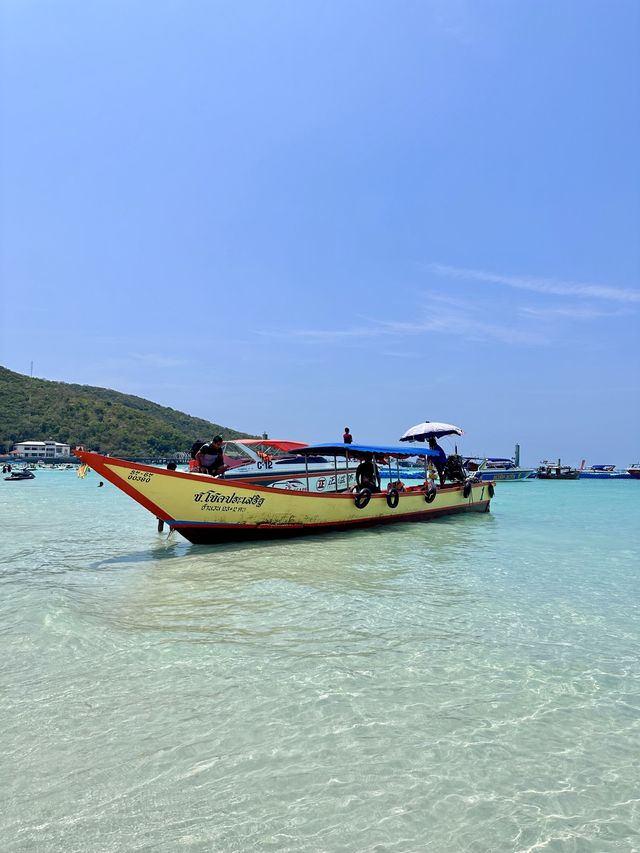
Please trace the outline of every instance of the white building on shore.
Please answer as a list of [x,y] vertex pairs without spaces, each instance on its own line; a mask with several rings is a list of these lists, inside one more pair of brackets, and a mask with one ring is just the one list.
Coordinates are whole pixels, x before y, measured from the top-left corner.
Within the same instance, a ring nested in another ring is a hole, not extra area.
[[16,443],[11,454],[26,459],[40,460],[54,460],[70,457],[70,445],[52,441],[37,441],[33,440]]

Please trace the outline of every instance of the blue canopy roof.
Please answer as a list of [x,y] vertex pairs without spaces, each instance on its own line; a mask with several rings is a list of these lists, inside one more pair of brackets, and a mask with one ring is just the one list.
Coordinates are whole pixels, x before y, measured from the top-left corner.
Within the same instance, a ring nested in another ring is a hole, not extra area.
[[438,451],[422,447],[418,448],[407,446],[400,447],[396,446],[389,446],[346,444],[340,442],[311,445],[295,449],[295,454],[307,456],[312,455],[321,455],[344,456],[348,454],[357,457],[370,453],[377,456],[405,458],[411,456],[430,457],[439,456]]

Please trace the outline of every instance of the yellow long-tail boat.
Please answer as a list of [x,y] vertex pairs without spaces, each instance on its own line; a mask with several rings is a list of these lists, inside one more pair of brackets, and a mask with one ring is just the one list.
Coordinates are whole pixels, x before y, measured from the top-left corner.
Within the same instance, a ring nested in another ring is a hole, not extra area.
[[[463,512],[488,512],[494,484],[469,479],[437,488],[427,476],[424,485],[405,488],[394,482],[385,492],[361,488],[354,492],[322,493],[271,488],[237,480],[231,481],[201,473],[173,471],[77,449],[75,453],[80,460],[147,509],[159,520],[194,544],[214,544],[223,542],[270,538],[348,529],[400,522],[427,521],[444,515]],[[436,454],[432,450],[362,445],[325,445],[296,448],[296,454],[313,456],[319,453],[362,459],[370,454],[378,462],[415,455],[424,457],[427,471],[427,458]]]

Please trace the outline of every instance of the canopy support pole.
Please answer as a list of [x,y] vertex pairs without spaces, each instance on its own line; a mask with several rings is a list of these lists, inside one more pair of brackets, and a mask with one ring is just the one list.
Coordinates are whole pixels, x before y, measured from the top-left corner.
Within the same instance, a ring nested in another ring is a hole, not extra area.
[[338,486],[338,472],[337,455],[334,455],[334,460],[335,482],[335,491],[337,492],[339,491]]
[[305,465],[306,479],[307,491],[309,491],[309,473],[308,462],[308,458],[305,454]]

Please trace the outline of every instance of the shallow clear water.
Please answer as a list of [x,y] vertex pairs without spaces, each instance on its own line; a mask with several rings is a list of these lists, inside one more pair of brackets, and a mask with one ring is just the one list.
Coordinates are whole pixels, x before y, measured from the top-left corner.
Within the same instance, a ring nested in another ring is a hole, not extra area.
[[0,483],[0,728],[3,746],[0,848],[4,851],[449,851],[640,851],[640,483],[632,481],[529,482],[499,485],[490,514],[274,543],[202,547],[156,532],[155,519],[93,473],[80,481],[73,472],[45,471],[26,483]]

